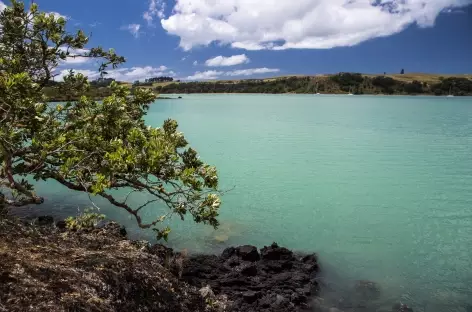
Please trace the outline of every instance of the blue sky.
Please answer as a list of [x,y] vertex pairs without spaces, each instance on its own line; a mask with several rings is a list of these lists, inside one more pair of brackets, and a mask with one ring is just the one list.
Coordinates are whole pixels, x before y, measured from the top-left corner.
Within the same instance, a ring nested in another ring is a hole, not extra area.
[[[350,71],[369,73],[397,73],[403,68],[408,72],[453,73],[472,73],[472,0],[254,0],[80,0],[74,1],[36,0],[42,10],[58,13],[67,17],[69,30],[81,28],[91,36],[90,47],[100,45],[106,48],[113,48],[127,59],[127,63],[119,71],[111,73],[118,79],[132,81],[162,74],[190,80],[247,78],[294,74],[317,74]],[[95,64],[77,61],[60,65],[59,71],[69,68],[79,69],[93,79],[96,75]]]

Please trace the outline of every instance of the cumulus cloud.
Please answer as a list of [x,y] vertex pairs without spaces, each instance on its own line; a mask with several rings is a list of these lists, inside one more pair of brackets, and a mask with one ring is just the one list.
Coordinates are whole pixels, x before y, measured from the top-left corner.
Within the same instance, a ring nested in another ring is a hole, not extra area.
[[148,10],[143,13],[143,19],[147,22],[149,26],[154,26],[153,22],[155,17],[157,17],[161,19],[165,18],[164,11],[165,11],[166,3],[161,0],[150,0]]
[[5,2],[0,1],[0,12],[3,11],[7,6],[3,3]]
[[193,64],[193,66],[197,66],[198,65],[198,61],[194,61]]
[[209,59],[205,62],[205,65],[211,67],[228,66],[232,66],[247,63],[249,62],[249,58],[244,54],[240,54],[242,55],[234,55],[229,57],[219,56]]
[[[143,67],[137,67],[114,69],[107,70],[106,78],[113,78],[118,81],[135,82],[133,81],[139,80],[141,81],[147,78],[163,76],[174,76],[177,74],[172,71],[166,71],[169,69],[165,66],[154,67],[150,66],[145,66]],[[84,69],[74,69],[73,68],[74,72],[81,73],[88,77],[90,81],[99,78],[99,72],[94,70]],[[56,81],[61,81],[65,75],[67,75],[70,69],[63,69],[58,72],[56,78],[55,76]]]
[[421,27],[432,27],[438,15],[450,9],[456,9],[471,4],[472,0],[303,0],[227,0],[223,1],[207,0],[177,0],[170,16],[161,20],[162,27],[170,34],[180,36],[180,45],[185,51],[199,45],[208,45],[213,42],[228,44],[235,48],[250,50],[272,49],[277,50],[293,48],[324,49],[342,46],[351,46],[373,38],[388,36],[400,32],[410,25],[415,24]]
[[53,15],[56,19],[61,17],[65,19],[65,20],[69,20],[70,18],[70,16],[63,15],[57,12],[51,12],[47,13]]
[[[80,73],[89,78],[89,80],[93,80],[99,77],[99,73],[96,71],[85,69],[73,69],[74,73]],[[68,75],[70,71],[70,69],[63,69],[58,72],[54,73],[55,75],[54,79],[57,81],[62,81],[64,77]]]
[[275,73],[280,71],[280,69],[271,68],[267,68],[263,67],[265,68],[253,68],[249,69],[237,70],[231,71],[226,73],[226,75],[231,76],[249,76],[257,74],[271,73]]
[[64,47],[59,48],[64,51],[69,51],[69,55],[66,59],[66,60],[61,61],[60,65],[73,65],[71,64],[77,65],[82,64],[89,63],[93,61],[91,58],[79,56],[89,53],[91,51],[88,49],[74,49],[70,48],[68,49]]
[[186,80],[214,80],[219,78],[222,76],[250,76],[259,74],[280,72],[280,69],[271,68],[267,68],[253,68],[240,70],[226,71],[227,72],[211,70],[202,72],[198,71],[192,75],[187,77]]
[[121,30],[126,30],[130,32],[135,38],[137,38],[139,37],[141,25],[139,24],[130,24],[121,27]]
[[198,71],[192,75],[187,77],[186,79],[189,80],[212,80],[217,79],[225,72],[220,71],[210,70],[208,71],[200,72]]

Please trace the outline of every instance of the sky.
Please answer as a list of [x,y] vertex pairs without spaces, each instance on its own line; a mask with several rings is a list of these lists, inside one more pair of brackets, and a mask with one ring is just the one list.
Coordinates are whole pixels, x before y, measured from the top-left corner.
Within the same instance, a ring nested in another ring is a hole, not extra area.
[[[418,72],[451,74],[472,73],[472,0],[75,0],[35,0],[41,10],[64,16],[68,20],[67,28],[71,33],[81,29],[91,37],[88,48],[96,46],[115,49],[118,54],[124,56],[128,61],[117,70],[109,71],[110,77],[123,81],[132,81],[164,75],[183,80],[254,78],[299,74],[311,75],[344,72],[381,73]],[[93,79],[97,78],[97,64],[86,59],[74,58],[62,63],[56,71],[59,80],[68,69],[79,71]],[[10,3],[4,0],[0,4],[0,10]]]

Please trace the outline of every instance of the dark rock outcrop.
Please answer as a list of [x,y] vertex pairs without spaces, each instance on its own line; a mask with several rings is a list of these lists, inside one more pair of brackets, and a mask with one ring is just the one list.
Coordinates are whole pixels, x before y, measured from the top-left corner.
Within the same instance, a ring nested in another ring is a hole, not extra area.
[[372,300],[377,299],[380,295],[381,293],[380,286],[376,283],[372,281],[366,280],[361,280],[356,283],[355,288],[355,292],[360,300]]
[[246,246],[241,246],[237,248],[236,249],[237,255],[244,261],[249,261],[254,262],[260,260],[260,256],[256,247],[255,246],[245,245]]
[[413,312],[413,309],[407,306],[406,304],[398,303],[399,304],[395,304],[392,308],[392,312]]
[[311,297],[317,295],[319,286],[315,279],[319,269],[316,255],[296,256],[293,252],[274,243],[270,246],[262,248],[259,255],[257,248],[253,246],[230,247],[224,250],[221,256],[196,256],[187,260],[184,266],[182,278],[192,285],[199,287],[209,285],[216,294],[225,294],[230,302],[229,311],[259,312],[280,311],[304,311],[310,307]]
[[54,224],[54,218],[51,216],[39,216],[35,221],[34,223],[38,226],[49,226],[53,224]]

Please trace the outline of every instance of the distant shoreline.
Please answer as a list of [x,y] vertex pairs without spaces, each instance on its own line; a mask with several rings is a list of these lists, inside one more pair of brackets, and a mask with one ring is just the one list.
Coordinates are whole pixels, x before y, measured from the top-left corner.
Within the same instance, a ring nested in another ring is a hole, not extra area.
[[[186,82],[177,81],[157,82],[148,82],[132,84],[126,83],[132,93],[136,88],[148,89],[163,97],[168,95],[203,94],[295,94],[328,95],[377,95],[381,96],[394,95],[401,95],[414,96],[418,95],[435,96],[472,96],[472,76],[460,75],[460,77],[418,74],[390,75],[365,75],[358,73],[340,73],[335,75],[315,76],[299,76],[259,79],[216,81]],[[111,95],[112,91],[109,85],[91,87],[85,95],[93,99],[101,99]],[[60,91],[60,82],[45,88],[45,93],[53,101],[65,101]]]
[[[349,96],[349,93],[322,93],[318,94],[310,93],[290,93],[292,92],[284,93],[247,93],[243,92],[233,93],[228,93],[221,92],[217,93],[159,93],[165,95],[177,95],[182,96],[182,99],[189,95],[295,95],[318,96]],[[404,96],[413,97],[411,96],[422,97],[434,97],[438,98],[443,97],[448,97],[446,96],[437,95],[431,94],[352,94],[352,96],[384,96],[388,97],[399,96],[399,97]],[[158,99],[179,99],[177,98],[173,98],[165,96],[165,97],[158,96]],[[457,97],[472,97],[472,95],[465,95],[463,96],[454,96]]]

